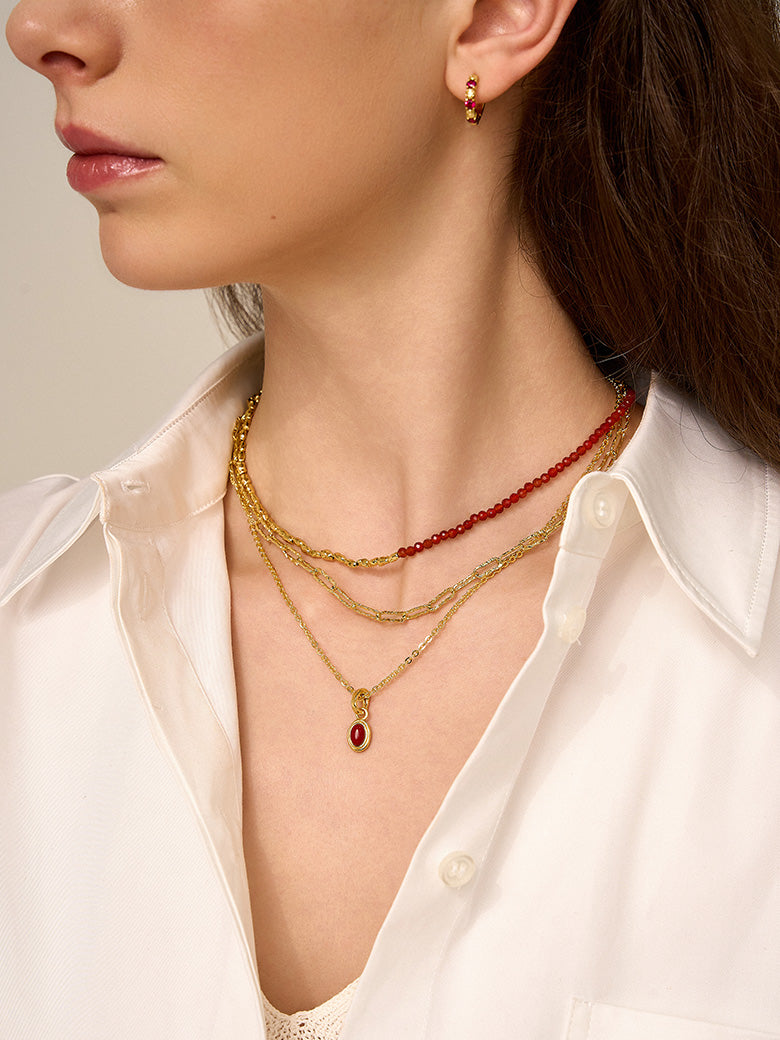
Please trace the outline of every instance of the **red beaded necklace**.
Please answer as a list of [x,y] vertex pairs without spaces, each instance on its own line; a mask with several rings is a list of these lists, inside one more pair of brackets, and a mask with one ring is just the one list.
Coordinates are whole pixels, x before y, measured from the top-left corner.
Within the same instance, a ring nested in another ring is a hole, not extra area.
[[448,539],[453,539],[474,527],[478,523],[494,518],[540,487],[556,477],[595,446],[601,438],[622,420],[633,405],[636,398],[634,390],[620,387],[619,392],[619,402],[616,407],[607,417],[576,449],[538,476],[527,482],[491,507],[472,514],[460,523],[447,530],[443,530],[411,545],[399,548],[396,552],[398,558],[408,558],[433,547]]

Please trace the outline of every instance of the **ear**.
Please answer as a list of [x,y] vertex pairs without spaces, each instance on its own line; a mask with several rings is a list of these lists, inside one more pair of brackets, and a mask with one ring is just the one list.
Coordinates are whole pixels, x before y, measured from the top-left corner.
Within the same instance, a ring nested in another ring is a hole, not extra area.
[[496,99],[538,65],[554,46],[576,0],[462,0],[460,7],[460,21],[454,32],[446,69],[446,84],[455,97],[462,100],[467,79],[474,74],[478,75],[477,101],[484,103]]

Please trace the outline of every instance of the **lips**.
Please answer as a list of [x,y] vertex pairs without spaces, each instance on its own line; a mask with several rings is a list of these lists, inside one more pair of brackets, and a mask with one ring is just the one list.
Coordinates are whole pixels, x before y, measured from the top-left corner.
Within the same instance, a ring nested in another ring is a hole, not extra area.
[[82,193],[88,193],[108,185],[133,179],[158,169],[163,165],[163,159],[134,145],[113,140],[85,128],[70,125],[56,128],[57,135],[65,146],[74,152],[67,165],[67,176],[70,186]]

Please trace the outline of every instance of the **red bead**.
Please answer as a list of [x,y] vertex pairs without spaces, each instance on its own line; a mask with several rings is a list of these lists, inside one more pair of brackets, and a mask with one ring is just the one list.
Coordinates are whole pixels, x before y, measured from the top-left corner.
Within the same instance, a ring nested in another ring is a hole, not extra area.
[[362,747],[366,740],[366,729],[364,724],[360,722],[357,722],[351,727],[349,739],[353,748],[358,749]]
[[[541,487],[580,459],[619,423],[624,421],[637,396],[633,390],[627,390],[619,403],[600,425],[573,451],[531,481],[529,481],[488,509],[473,513],[465,520],[453,527],[431,535],[422,541],[397,550],[396,555],[400,558],[407,558],[437,545],[446,539],[452,539],[469,530],[476,524],[495,517],[528,495],[535,489]],[[476,104],[472,101],[469,107],[476,108]],[[370,739],[370,733],[366,727],[367,739]]]

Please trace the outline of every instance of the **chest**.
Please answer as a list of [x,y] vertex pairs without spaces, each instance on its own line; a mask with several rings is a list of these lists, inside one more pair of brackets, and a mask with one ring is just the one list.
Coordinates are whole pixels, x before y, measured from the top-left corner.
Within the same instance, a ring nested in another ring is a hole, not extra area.
[[438,621],[427,617],[402,626],[380,626],[365,619],[318,611],[313,603],[307,615],[316,618],[319,643],[332,667],[315,651],[271,582],[237,573],[232,580],[232,621],[243,770],[244,838],[259,973],[264,994],[282,1011],[290,1012],[322,1003],[360,975],[422,837],[542,630],[541,609],[552,558],[534,569],[536,581],[494,586],[453,620],[401,675],[372,698],[369,706],[370,746],[360,754],[348,747],[347,735],[355,722],[350,695],[332,674],[335,667],[355,686],[372,686],[423,641]]

